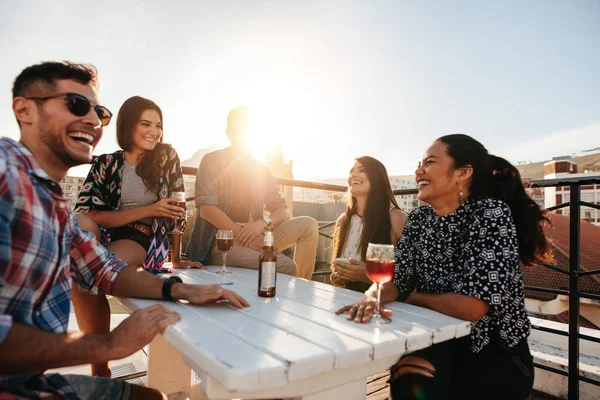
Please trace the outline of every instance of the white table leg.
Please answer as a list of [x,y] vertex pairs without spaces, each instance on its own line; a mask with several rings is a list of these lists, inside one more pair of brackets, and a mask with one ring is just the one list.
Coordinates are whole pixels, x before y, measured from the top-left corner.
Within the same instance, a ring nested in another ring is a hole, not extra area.
[[191,368],[184,362],[180,352],[166,341],[160,333],[150,344],[149,348],[148,365],[148,386],[159,390],[168,395],[173,393],[184,392],[189,394],[191,382]]
[[364,400],[366,395],[366,379],[362,378],[361,379],[336,387],[317,393],[299,398],[297,399],[308,400],[329,400],[333,399],[356,400]]

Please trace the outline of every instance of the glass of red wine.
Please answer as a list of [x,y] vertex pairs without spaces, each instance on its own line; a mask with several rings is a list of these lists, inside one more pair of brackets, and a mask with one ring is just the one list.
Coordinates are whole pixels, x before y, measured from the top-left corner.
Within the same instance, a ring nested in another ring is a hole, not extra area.
[[[174,205],[186,209],[186,192],[173,192],[169,194],[171,198],[177,199],[178,200],[169,202],[170,205]],[[175,220],[174,229],[167,233],[169,234],[183,234],[183,225],[185,221],[185,217],[181,217]]]
[[234,241],[233,236],[233,232],[230,230],[218,230],[216,234],[216,239],[217,247],[223,254],[223,261],[222,270],[217,272],[217,274],[224,275],[231,275],[232,273],[226,270],[226,256],[227,252],[233,248]]
[[371,321],[376,324],[386,324],[392,321],[380,314],[381,291],[383,284],[391,281],[393,277],[395,267],[394,254],[394,246],[390,245],[369,243],[366,254],[366,272],[368,277],[377,284],[377,295],[376,306]]

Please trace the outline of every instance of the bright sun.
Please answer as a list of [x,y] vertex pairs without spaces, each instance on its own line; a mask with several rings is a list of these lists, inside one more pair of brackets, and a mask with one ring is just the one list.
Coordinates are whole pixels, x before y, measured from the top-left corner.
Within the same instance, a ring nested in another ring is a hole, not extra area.
[[[314,140],[309,137],[317,132],[328,132],[329,128],[324,107],[316,100],[311,87],[292,77],[272,74],[257,67],[255,70],[250,70],[249,75],[255,77],[243,86],[236,88],[235,93],[229,97],[235,97],[235,103],[230,102],[230,108],[242,105],[248,107],[250,118],[249,128],[246,134],[247,144],[252,155],[260,161],[265,161],[266,155],[279,145],[282,150],[285,161],[294,160],[294,174],[306,175],[309,171],[301,171],[301,164],[296,161],[309,159]],[[304,163],[310,165],[315,164],[310,162]]]
[[296,105],[290,102],[291,99],[281,99],[279,104],[270,101],[269,97],[265,96],[262,98],[255,98],[248,102],[247,105],[250,111],[250,126],[246,135],[247,140],[247,144],[253,156],[259,160],[264,161],[267,154],[278,146],[276,145],[281,145],[285,156],[289,156],[295,141],[296,129],[290,129],[290,121],[295,120],[295,111],[299,110]]

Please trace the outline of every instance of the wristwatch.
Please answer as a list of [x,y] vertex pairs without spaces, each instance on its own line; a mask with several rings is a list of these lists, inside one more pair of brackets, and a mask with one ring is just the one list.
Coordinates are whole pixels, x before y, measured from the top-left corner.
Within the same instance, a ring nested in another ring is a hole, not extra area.
[[262,217],[264,218],[263,219],[267,225],[273,224],[272,223],[272,221],[270,217],[266,215]]
[[162,296],[164,300],[170,301],[174,301],[174,299],[171,294],[171,288],[174,283],[183,283],[182,279],[181,278],[176,276],[173,276],[168,278],[163,282],[162,291]]

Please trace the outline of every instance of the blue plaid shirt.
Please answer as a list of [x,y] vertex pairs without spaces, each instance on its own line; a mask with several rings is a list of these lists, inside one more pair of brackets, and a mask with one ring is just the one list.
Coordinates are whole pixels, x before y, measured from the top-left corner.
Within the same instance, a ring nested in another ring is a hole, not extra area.
[[[126,265],[97,242],[93,234],[80,228],[76,217],[70,209],[59,185],[46,174],[29,151],[22,144],[3,137],[0,141],[0,345],[4,342],[13,324],[18,323],[54,333],[66,333],[70,309],[71,282],[73,278],[81,288],[92,293],[110,293],[113,283],[120,272]],[[39,374],[0,374],[0,398],[3,392],[14,393],[24,397],[36,398],[41,393],[54,393],[70,399],[66,382],[57,375],[43,375],[41,370]]]

